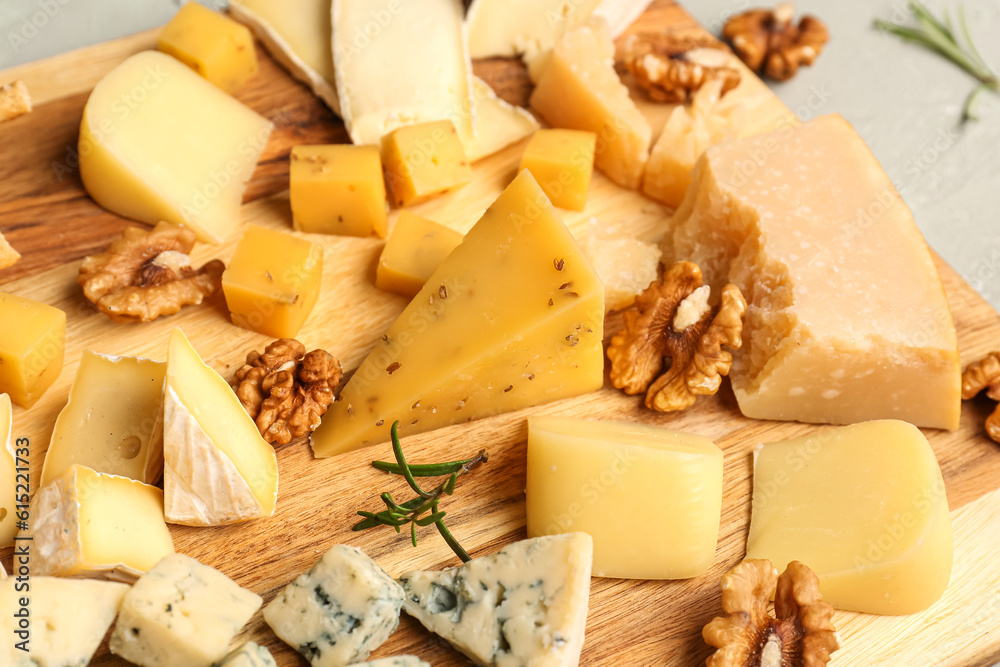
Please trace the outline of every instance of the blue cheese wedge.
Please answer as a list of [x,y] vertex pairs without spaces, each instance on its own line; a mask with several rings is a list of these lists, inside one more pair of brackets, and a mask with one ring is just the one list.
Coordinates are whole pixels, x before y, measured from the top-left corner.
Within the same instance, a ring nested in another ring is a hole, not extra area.
[[358,663],[347,667],[431,667],[429,664],[414,656],[406,655],[380,659],[368,662]]
[[210,667],[227,656],[230,642],[261,606],[263,600],[254,593],[241,587],[219,571],[183,554],[172,554],[165,557],[139,579],[125,596],[120,609],[118,621],[110,641],[111,652],[141,667]]
[[281,639],[295,648],[316,667],[336,667],[366,660],[370,652],[382,644],[397,627],[404,594],[402,588],[373,561],[359,549],[344,545],[335,545],[312,568],[289,584],[263,611],[264,619]]
[[277,664],[268,649],[253,642],[246,642],[228,655],[214,667],[277,667]]
[[406,593],[404,610],[431,631],[441,636],[478,665],[501,667],[533,666],[577,667],[582,649],[588,608],[594,540],[587,534],[578,532],[525,540],[507,546],[494,555],[474,559],[461,566],[438,572],[414,570],[399,579]]

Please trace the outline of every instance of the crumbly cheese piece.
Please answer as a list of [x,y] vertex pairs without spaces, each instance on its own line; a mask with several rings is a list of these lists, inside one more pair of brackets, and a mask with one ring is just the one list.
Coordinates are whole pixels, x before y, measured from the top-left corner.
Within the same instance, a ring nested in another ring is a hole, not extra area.
[[336,83],[342,117],[354,144],[378,144],[384,135],[401,126],[437,120],[452,120],[464,145],[473,139],[471,68],[464,31],[462,0],[426,0],[420,4],[395,0],[332,0],[332,44]]
[[[0,645],[0,663],[8,667],[81,667],[88,665],[116,616],[121,602],[129,588],[126,584],[86,579],[66,579],[32,574],[29,587],[12,577],[0,583],[0,633],[4,638]],[[24,629],[19,620],[26,617],[31,619],[27,637],[17,634]],[[26,638],[29,652],[19,650],[14,645]],[[22,600],[27,600],[27,606],[22,606]]]
[[472,79],[474,135],[470,143],[465,143],[465,153],[470,162],[475,162],[495,153],[512,144],[534,133],[540,126],[534,116],[524,108],[512,105],[499,98],[487,83],[475,76]]
[[[17,533],[17,506],[18,497],[16,481],[16,455],[13,438],[13,413],[11,400],[8,395],[0,393],[0,548],[11,546]],[[27,456],[23,457],[24,467],[27,467]]]
[[289,584],[263,611],[264,619],[281,639],[298,650],[315,667],[334,667],[365,660],[370,652],[382,644],[397,627],[403,598],[403,589],[375,563],[358,548],[336,544],[312,568]]
[[404,610],[479,665],[501,667],[544,665],[571,667],[578,665],[583,644],[589,599],[593,541],[585,532],[523,540],[509,545],[493,555],[474,559],[459,567],[438,572],[426,571],[408,572],[399,578],[407,595]]
[[406,655],[385,658],[363,663],[357,663],[347,667],[431,667],[429,664],[414,656]]
[[612,38],[616,38],[626,31],[643,13],[653,0],[601,0],[593,11],[593,16],[602,18],[608,23]]
[[817,574],[824,599],[837,608],[877,614],[902,615],[924,610],[940,598],[949,582],[953,557],[952,529],[945,486],[937,460],[925,436],[915,427],[902,421],[882,420],[823,430],[815,434],[760,446],[755,452],[752,511],[746,558],[769,558],[780,572],[792,559],[805,563]]
[[230,653],[220,662],[215,665],[215,667],[277,667],[277,664],[268,649],[251,641],[242,645]]
[[241,587],[221,572],[183,554],[173,554],[161,560],[135,583],[122,602],[117,623],[110,641],[110,652],[141,667],[210,667],[227,655],[230,642],[262,605],[262,597]]
[[190,525],[219,525],[272,515],[275,509],[278,485],[277,459],[273,448],[266,442],[229,385],[219,374],[203,362],[180,329],[175,329],[171,336],[164,401],[164,512],[168,522]]
[[316,96],[325,102],[339,116],[340,107],[334,83],[335,79],[331,41],[332,23],[330,19],[331,0],[230,0],[229,11],[233,17],[249,26],[271,55],[297,79],[310,86]]
[[636,106],[614,68],[614,46],[606,24],[599,20],[593,20],[568,32],[557,40],[530,98],[530,105],[553,127],[591,131],[597,134],[595,166],[617,184],[630,189],[638,189],[647,160],[652,131],[648,122]]
[[47,485],[40,488],[31,500],[29,529],[21,533],[33,540],[32,574],[43,575],[100,577],[130,582],[148,570],[163,557],[174,552],[172,538],[163,518],[163,494],[158,488],[124,477],[96,472],[84,466],[73,465]]
[[597,273],[605,288],[605,306],[607,311],[624,309],[633,303],[637,295],[646,289],[657,278],[662,252],[658,245],[646,242],[627,234],[623,234],[608,228],[601,228],[594,217],[590,225],[590,234],[583,247],[585,254]]
[[8,268],[16,263],[20,259],[21,255],[10,244],[4,237],[2,233],[0,233],[0,270]]
[[84,350],[67,403],[57,418],[42,470],[41,483],[46,484],[62,474],[71,465],[80,464],[101,472],[124,476],[149,484],[158,483],[162,470],[162,402],[166,363],[141,358],[104,355]]
[[841,116],[829,115],[772,133],[728,142],[708,149],[696,167],[691,188],[671,222],[663,247],[667,258],[696,262],[714,291],[727,281],[739,286],[748,301],[741,349],[735,353],[730,377],[741,410],[747,417],[825,423],[848,423],[881,418],[901,419],[922,426],[953,429],[958,426],[960,403],[960,367],[955,330],[945,294],[931,256],[907,206],[864,142]]
[[0,392],[7,393],[13,403],[25,408],[32,407],[58,377],[63,367],[66,335],[66,314],[60,309],[25,298],[0,292],[0,321],[6,325],[0,328]]
[[191,227],[203,242],[219,243],[231,237],[238,230],[243,192],[273,129],[270,122],[193,72],[181,62],[165,54],[148,50],[130,57],[106,75],[93,90],[84,109],[79,138],[80,172],[87,191],[99,205],[117,214],[151,224],[166,221]]
[[11,83],[7,83],[0,87],[0,122],[11,120],[32,111],[32,103],[29,92],[23,81],[18,80]]
[[315,456],[329,456],[388,439],[391,424],[398,419],[402,436],[594,391],[603,384],[604,288],[570,233],[528,170],[518,175],[434,273],[354,374],[311,437]]

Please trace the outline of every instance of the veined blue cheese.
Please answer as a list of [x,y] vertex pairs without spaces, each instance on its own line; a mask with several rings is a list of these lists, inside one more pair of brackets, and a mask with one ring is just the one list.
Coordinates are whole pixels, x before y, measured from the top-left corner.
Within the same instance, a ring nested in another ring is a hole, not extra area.
[[594,541],[588,534],[579,532],[525,540],[509,545],[493,555],[472,560],[459,567],[437,572],[414,570],[399,579],[406,593],[404,610],[479,665],[495,667],[543,666],[576,667],[583,646],[588,606]]
[[382,644],[397,627],[404,594],[400,586],[359,549],[344,545],[335,545],[312,568],[289,584],[263,611],[264,619],[282,640],[294,647],[316,667],[336,667],[366,660],[370,652]]
[[141,667],[210,667],[227,655],[230,642],[261,606],[263,600],[254,593],[241,587],[222,573],[183,554],[171,554],[162,559],[136,582],[122,602],[118,621],[110,641],[111,652]]
[[214,667],[277,667],[277,665],[268,649],[253,642],[246,642],[228,655]]
[[347,667],[431,667],[429,664],[414,656],[404,655],[385,658],[363,663],[357,663]]

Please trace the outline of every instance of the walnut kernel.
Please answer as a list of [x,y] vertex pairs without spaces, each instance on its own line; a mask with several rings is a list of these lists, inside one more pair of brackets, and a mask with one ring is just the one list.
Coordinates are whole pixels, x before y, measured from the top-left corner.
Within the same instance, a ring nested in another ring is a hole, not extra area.
[[640,33],[630,37],[626,43],[624,63],[636,82],[654,101],[670,103],[688,103],[692,95],[710,80],[720,80],[722,95],[738,86],[740,79],[740,71],[730,66],[726,53],[718,48],[718,44],[713,41],[678,37],[668,33]]
[[812,65],[829,39],[829,33],[824,23],[816,17],[805,15],[796,26],[793,22],[795,6],[790,3],[780,3],[773,10],[759,9],[751,10],[730,18],[723,28],[722,34],[743,62],[751,69],[775,80],[782,81],[792,78],[802,65]]
[[[973,398],[986,388],[986,395],[993,400],[1000,401],[1000,352],[992,352],[984,358],[970,365],[962,373],[962,398],[967,400]],[[989,437],[1000,443],[1000,403],[996,408],[986,421],[985,426]]]
[[[635,299],[635,310],[623,313],[624,328],[613,337],[607,352],[612,363],[611,378],[614,385],[631,395],[646,392],[645,404],[648,408],[663,412],[681,410],[693,405],[698,396],[715,394],[721,384],[721,376],[728,374],[732,363],[732,354],[722,349],[723,345],[735,350],[742,345],[742,318],[746,308],[746,302],[737,286],[729,284],[722,288],[719,305],[709,305],[710,288],[702,285],[702,274],[698,266],[689,262],[678,262],[668,270],[660,281],[654,282]],[[668,357],[669,367],[663,371]]]

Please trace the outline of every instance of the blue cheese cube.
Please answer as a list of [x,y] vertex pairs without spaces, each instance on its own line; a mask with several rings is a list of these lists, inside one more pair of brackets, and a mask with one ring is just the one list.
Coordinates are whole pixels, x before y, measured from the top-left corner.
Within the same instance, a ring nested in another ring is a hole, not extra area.
[[311,570],[301,575],[284,589],[263,611],[264,619],[282,640],[294,647],[316,667],[338,667],[366,660],[372,650],[382,644],[397,627],[404,594],[400,586],[358,548],[338,544],[330,549]]
[[270,652],[266,647],[260,646],[253,642],[246,642],[228,655],[214,667],[278,667]]
[[347,667],[431,667],[429,664],[414,656],[404,655],[385,658],[363,663],[357,663]]
[[136,582],[123,599],[118,620],[110,641],[111,652],[141,667],[210,667],[227,655],[230,642],[261,606],[261,597],[241,587],[222,573],[183,554],[171,554],[162,559]]

